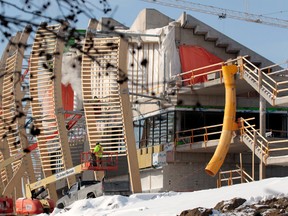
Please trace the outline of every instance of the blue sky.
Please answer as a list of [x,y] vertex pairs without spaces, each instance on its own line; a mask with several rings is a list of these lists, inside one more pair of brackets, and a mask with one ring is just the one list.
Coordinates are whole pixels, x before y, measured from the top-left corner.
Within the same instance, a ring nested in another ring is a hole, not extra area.
[[[220,19],[216,16],[187,10],[186,13],[191,15],[242,44],[246,46],[267,58],[276,63],[282,63],[288,61],[288,28],[281,28],[273,26],[269,26],[262,24],[257,24],[245,21],[237,20],[228,18],[224,19]],[[261,15],[274,17],[285,20],[288,20],[288,0],[279,0],[275,1],[269,0],[218,0],[217,1],[213,0],[185,0],[192,2],[215,7]],[[145,8],[153,8],[174,19],[178,19],[184,10],[179,9],[146,2],[139,0],[108,0],[111,7],[112,11],[109,15],[120,22],[129,27],[133,23],[139,12]],[[78,28],[87,28],[89,18],[81,16],[77,25]],[[92,12],[95,18],[99,19],[105,15],[97,9]],[[45,15],[52,16],[58,13],[54,6],[53,9],[45,13]],[[6,8],[4,12],[12,14],[16,12],[10,8]],[[2,52],[4,45],[0,43],[0,51]],[[99,1],[92,1],[97,7]],[[23,2],[23,0],[16,0],[12,2]],[[4,9],[0,7],[0,12]],[[20,15],[18,11],[15,15]],[[45,0],[39,0],[39,2],[43,1]]]
[[[242,44],[246,46],[267,58],[276,63],[281,63],[288,60],[288,29],[271,26],[267,26],[262,24],[257,24],[245,21],[230,19],[220,19],[216,16],[192,11],[186,11],[186,13],[191,15]],[[202,0],[194,1],[188,0],[188,1],[230,10],[234,10],[261,15],[269,16],[281,19],[288,20],[288,0],[278,0],[276,1],[268,0]],[[174,19],[178,19],[184,10],[177,9],[163,6],[138,0],[111,0],[110,2],[115,11],[114,18],[115,18],[128,26],[130,26],[137,15],[143,8],[154,8]]]

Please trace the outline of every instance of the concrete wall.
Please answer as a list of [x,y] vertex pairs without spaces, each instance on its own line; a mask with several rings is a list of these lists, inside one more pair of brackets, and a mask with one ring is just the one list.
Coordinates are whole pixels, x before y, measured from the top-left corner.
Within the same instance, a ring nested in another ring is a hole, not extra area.
[[180,37],[176,39],[180,40],[179,41],[179,45],[185,44],[186,45],[192,45],[199,46],[204,48],[211,53],[216,56],[220,58],[225,61],[230,58],[235,58],[238,56],[234,54],[230,54],[226,53],[225,48],[217,47],[215,46],[215,42],[211,41],[207,41],[203,40],[206,38],[202,35],[196,35],[193,33],[193,29],[186,29],[180,28]]
[[275,177],[284,177],[288,176],[288,171],[287,167],[281,166],[267,166],[266,169],[266,178]]
[[163,191],[163,170],[161,169],[146,169],[148,170],[143,170],[140,172],[141,178],[142,191],[145,192],[159,192]]
[[151,29],[163,27],[169,24],[169,22],[171,22],[174,20],[169,17],[165,15],[154,9],[144,9],[139,13],[137,17],[134,21],[130,28],[130,30],[143,32],[144,31],[148,29]]

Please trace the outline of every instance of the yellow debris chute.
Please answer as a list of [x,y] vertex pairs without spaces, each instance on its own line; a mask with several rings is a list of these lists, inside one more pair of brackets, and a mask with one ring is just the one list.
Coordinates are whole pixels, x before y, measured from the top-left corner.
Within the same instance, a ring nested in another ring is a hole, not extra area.
[[228,152],[232,136],[233,131],[235,128],[236,124],[235,120],[236,116],[236,87],[235,82],[234,75],[237,71],[237,65],[229,65],[227,66],[222,66],[222,70],[224,79],[225,91],[225,106],[223,124],[222,130],[220,138],[219,143],[215,151],[213,156],[209,162],[205,169],[206,173],[212,176],[216,175],[223,163]]

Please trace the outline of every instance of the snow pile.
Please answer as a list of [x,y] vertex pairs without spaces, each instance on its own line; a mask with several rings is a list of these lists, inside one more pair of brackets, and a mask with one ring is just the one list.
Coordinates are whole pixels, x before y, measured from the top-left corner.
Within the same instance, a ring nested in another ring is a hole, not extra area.
[[[265,203],[272,198],[288,196],[288,177],[283,178],[273,178],[247,183],[224,187],[217,189],[213,189],[191,192],[144,193],[131,195],[130,197],[126,197],[117,195],[111,196],[104,196],[93,199],[80,200],[62,210],[56,209],[54,211],[51,215],[56,216],[81,215],[90,216],[121,216],[119,215],[128,216],[154,216],[165,216],[178,215],[185,210],[201,207],[201,211],[205,208],[214,208],[219,202],[223,201],[224,205],[228,203],[226,201],[237,197],[248,200],[240,206],[242,207],[242,211],[251,212],[252,209],[244,206],[252,205],[257,207],[256,203]],[[215,214],[215,210],[212,210]]]

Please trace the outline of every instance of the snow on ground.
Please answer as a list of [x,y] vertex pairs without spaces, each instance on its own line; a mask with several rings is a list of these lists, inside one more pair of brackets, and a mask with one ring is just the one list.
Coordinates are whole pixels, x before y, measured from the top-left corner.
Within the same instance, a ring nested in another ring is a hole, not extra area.
[[223,200],[228,200],[237,197],[243,198],[247,200],[245,204],[249,204],[274,197],[279,197],[288,196],[288,177],[282,178],[271,178],[254,182],[223,187],[218,189],[213,189],[190,192],[176,192],[154,193],[144,193],[131,195],[130,197],[126,197],[117,195],[111,196],[104,196],[93,199],[80,200],[74,203],[65,210],[55,209],[51,216],[96,216],[118,216],[122,215],[129,216],[174,216],[179,215],[184,210],[192,209],[198,207],[212,208],[219,202]]

